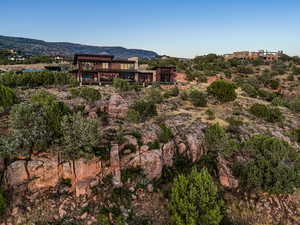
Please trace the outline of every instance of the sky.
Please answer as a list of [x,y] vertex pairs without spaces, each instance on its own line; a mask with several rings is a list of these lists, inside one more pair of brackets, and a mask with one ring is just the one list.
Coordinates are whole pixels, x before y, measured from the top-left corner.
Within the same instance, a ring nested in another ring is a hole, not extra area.
[[23,37],[58,42],[70,42],[100,46],[120,46],[128,48],[134,48],[152,50],[160,54],[181,57],[192,57],[212,53],[223,54],[243,50],[253,51],[262,49],[275,50],[281,50],[290,55],[300,55],[300,0],[150,0],[49,0],[0,0],[0,35]]

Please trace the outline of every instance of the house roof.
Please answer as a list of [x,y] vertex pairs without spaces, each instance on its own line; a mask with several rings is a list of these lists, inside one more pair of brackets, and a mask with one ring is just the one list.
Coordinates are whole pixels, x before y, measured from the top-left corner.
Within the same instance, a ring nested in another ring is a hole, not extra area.
[[[122,59],[120,58],[114,59],[114,56],[113,55],[109,55],[108,53],[103,52],[103,54],[76,54],[74,55],[74,59],[73,64],[76,65],[79,56],[93,57],[97,58],[95,57],[104,57],[108,59],[106,60],[99,60],[95,59],[95,61],[112,62],[129,63],[135,63],[135,61],[133,60]],[[92,58],[91,61],[93,61]]]
[[110,58],[111,60],[115,57],[112,55],[110,55],[104,52],[104,54],[75,54],[74,57],[73,64],[76,65],[78,57],[82,56],[91,57],[101,57]]

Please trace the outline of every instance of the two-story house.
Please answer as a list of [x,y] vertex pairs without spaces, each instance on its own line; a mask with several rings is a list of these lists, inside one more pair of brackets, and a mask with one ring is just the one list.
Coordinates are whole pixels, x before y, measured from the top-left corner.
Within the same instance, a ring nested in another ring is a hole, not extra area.
[[100,54],[96,55],[88,54],[77,54],[74,56],[74,60],[73,64],[77,66],[77,69],[74,71],[76,75],[76,79],[83,84],[101,84],[112,83],[115,78],[121,78],[129,81],[130,82],[135,82],[141,84],[156,82],[167,83],[173,83],[174,81],[176,69],[175,67],[158,67],[153,70],[149,70],[143,71],[138,69],[138,58],[136,57],[129,58],[128,60],[114,59],[114,56],[106,54]]

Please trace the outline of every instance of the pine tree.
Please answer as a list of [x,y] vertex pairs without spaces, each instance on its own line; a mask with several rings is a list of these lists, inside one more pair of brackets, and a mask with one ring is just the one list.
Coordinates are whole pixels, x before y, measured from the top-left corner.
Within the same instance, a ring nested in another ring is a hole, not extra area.
[[176,225],[215,225],[219,224],[223,217],[221,210],[223,206],[223,202],[219,196],[219,192],[217,186],[213,182],[212,178],[209,173],[207,169],[205,168],[198,172],[196,168],[193,168],[192,172],[186,176],[182,174],[175,178],[172,190],[171,191],[171,201],[169,207],[171,211],[172,218]]

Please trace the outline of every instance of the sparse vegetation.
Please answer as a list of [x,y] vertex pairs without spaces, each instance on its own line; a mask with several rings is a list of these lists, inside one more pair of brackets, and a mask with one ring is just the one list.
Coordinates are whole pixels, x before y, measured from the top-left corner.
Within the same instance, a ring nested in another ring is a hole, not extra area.
[[192,90],[189,95],[189,98],[194,106],[201,107],[205,107],[207,104],[207,100],[205,94],[197,90]]
[[78,83],[75,79],[73,75],[69,73],[59,72],[53,72],[45,71],[43,72],[25,72],[21,74],[11,73],[5,73],[0,75],[0,84],[13,88],[16,87],[25,87],[30,88],[42,86],[48,86],[53,85],[57,86],[66,85],[78,85]]
[[137,119],[139,114],[139,119],[140,121],[144,121],[147,119],[157,115],[156,106],[154,102],[150,101],[142,100],[138,100],[140,101],[136,101],[131,107],[131,109],[130,113],[132,114],[131,116],[133,119],[133,114]]
[[115,88],[120,90],[121,91],[128,91],[132,88],[131,87],[128,81],[123,79],[117,78],[115,80],[114,78],[113,85]]
[[254,115],[259,118],[261,118],[269,122],[275,123],[273,122],[278,122],[282,121],[284,117],[283,116],[281,112],[278,108],[268,106],[268,105],[261,104],[255,103],[257,104],[252,105],[249,111]]
[[82,87],[78,88],[74,88],[70,89],[72,96],[77,97],[81,97],[89,101],[94,101],[99,100],[101,99],[101,95],[99,91],[92,88],[86,87]]

